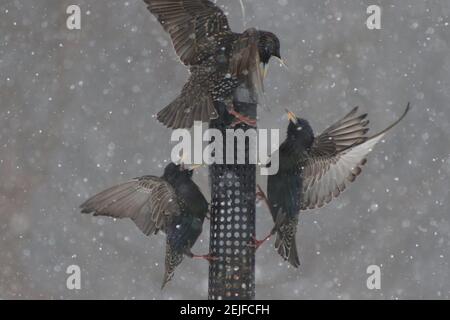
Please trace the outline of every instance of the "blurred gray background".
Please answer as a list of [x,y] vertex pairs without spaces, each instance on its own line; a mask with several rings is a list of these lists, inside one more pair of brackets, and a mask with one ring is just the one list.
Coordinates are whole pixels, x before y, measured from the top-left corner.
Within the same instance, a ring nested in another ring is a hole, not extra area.
[[[131,221],[118,221],[81,215],[77,207],[89,196],[107,187],[143,174],[160,174],[171,152],[170,131],[154,120],[154,115],[177,95],[188,75],[185,67],[178,62],[168,37],[140,0],[119,1],[55,0],[1,0],[0,12],[0,298],[73,299],[203,299],[207,297],[207,262],[185,259],[165,291],[159,289],[163,274],[164,235],[148,238],[141,234]],[[291,70],[287,71],[272,62],[266,82],[267,102],[272,110],[259,109],[259,128],[280,128],[284,134],[287,121],[283,110],[287,108],[308,119],[318,133],[356,105],[368,112],[373,130],[382,129],[402,113],[408,101],[412,103],[412,112],[373,152],[363,173],[345,193],[327,207],[302,216],[297,237],[302,265],[298,270],[288,267],[275,252],[272,241],[257,253],[257,299],[388,299],[429,298],[448,299],[450,295],[449,251],[450,95],[450,2],[446,0],[368,1],[244,0],[247,15],[245,25],[273,31],[281,38],[283,54]],[[235,31],[245,29],[239,0],[219,0]],[[382,30],[367,30],[365,9],[371,4],[382,5]],[[71,4],[81,5],[82,24],[80,32],[66,29],[66,7]],[[82,274],[82,290],[69,291],[66,287],[66,268],[72,264],[80,265]],[[381,290],[368,290],[366,268],[373,264],[380,265],[382,274]],[[272,226],[268,211],[260,204],[257,211],[258,233],[260,237]],[[195,179],[209,198],[207,168],[195,173]],[[208,222],[203,235],[194,252],[205,253],[208,249]]]

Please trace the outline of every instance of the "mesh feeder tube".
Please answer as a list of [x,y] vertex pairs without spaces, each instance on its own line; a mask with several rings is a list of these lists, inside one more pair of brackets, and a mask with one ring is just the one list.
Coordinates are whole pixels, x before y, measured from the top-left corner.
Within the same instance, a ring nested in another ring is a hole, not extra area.
[[[256,187],[256,165],[250,164],[249,157],[250,146],[249,139],[245,138],[245,150],[234,141],[234,164],[212,164],[209,168],[211,191],[210,249],[210,253],[219,258],[210,263],[208,296],[208,300],[247,300],[255,298],[255,248],[248,245],[250,240],[255,236],[255,209]],[[255,94],[245,87],[240,87],[234,93],[234,107],[240,113],[256,119],[257,107],[257,100]],[[219,118],[210,122],[210,128],[220,130],[222,136],[226,138],[226,129],[232,129],[255,130],[244,124],[232,127],[233,116],[228,115],[224,103],[216,103],[216,108],[219,112]],[[237,164],[237,155],[245,151],[245,164]],[[223,159],[227,158],[225,142],[223,148]]]

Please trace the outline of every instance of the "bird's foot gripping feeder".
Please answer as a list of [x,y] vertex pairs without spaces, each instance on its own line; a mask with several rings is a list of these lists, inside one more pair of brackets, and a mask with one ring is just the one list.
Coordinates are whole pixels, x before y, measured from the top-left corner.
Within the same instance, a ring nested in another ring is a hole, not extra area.
[[[210,247],[210,253],[219,258],[211,262],[209,270],[209,292],[208,296],[210,300],[222,300],[255,299],[255,248],[249,245],[255,234],[256,166],[249,161],[250,141],[246,140],[245,147],[234,144],[234,164],[214,164],[210,166],[211,202]],[[236,92],[234,102],[235,109],[240,113],[256,119],[256,98],[245,88],[238,88]],[[210,123],[210,128],[219,129],[225,138],[227,129],[234,130],[252,130],[256,128],[241,124],[237,126],[233,125],[234,117],[228,114],[224,104],[216,103],[216,108],[222,116]],[[237,155],[245,152],[245,164],[236,164]],[[223,159],[227,159],[226,148],[224,144]]]

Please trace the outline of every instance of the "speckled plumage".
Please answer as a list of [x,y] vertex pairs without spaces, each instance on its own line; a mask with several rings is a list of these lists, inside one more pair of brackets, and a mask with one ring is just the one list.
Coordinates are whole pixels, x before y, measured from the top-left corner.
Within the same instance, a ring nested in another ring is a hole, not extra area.
[[219,117],[213,102],[220,101],[232,106],[232,94],[234,89],[244,83],[257,91],[262,91],[262,85],[263,77],[260,64],[267,64],[271,56],[280,57],[280,44],[278,39],[273,33],[249,29],[242,33],[235,33],[231,31],[225,14],[209,0],[143,0],[148,4],[148,8],[156,17],[166,31],[170,34],[175,50],[183,63],[189,67],[190,76],[181,93],[175,100],[157,114],[157,119],[170,128],[191,128],[194,121],[208,122]]
[[315,138],[312,128],[306,120],[297,118],[291,113],[286,140],[281,145],[279,151],[279,171],[274,175],[268,177],[267,198],[275,225],[272,232],[277,234],[275,246],[279,254],[294,267],[300,266],[295,239],[299,215],[302,210],[320,208],[344,191],[348,185],[355,180],[362,170],[367,161],[367,156],[375,145],[382,139],[389,130],[402,120],[409,110],[409,103],[404,114],[393,124],[378,134],[371,136],[367,136],[369,122],[366,118],[367,114],[357,115],[358,107],[356,107],[342,119],[331,126]]
[[172,279],[176,267],[182,262],[184,255],[194,257],[191,250],[201,233],[204,219],[208,211],[208,204],[198,187],[192,180],[192,171],[185,169],[181,166],[171,163],[166,167],[162,177],[148,176],[137,178],[110,188],[92,197],[80,206],[82,213],[89,213],[117,218],[131,218],[143,233],[147,235],[157,234],[160,230],[166,233],[166,246],[165,273],[162,288]]

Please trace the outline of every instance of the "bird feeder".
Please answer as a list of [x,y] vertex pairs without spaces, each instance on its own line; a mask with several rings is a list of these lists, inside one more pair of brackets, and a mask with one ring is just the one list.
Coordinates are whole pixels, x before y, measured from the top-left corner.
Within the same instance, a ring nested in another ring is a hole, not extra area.
[[[210,263],[209,272],[209,284],[208,299],[213,300],[246,300],[255,298],[255,249],[248,244],[255,235],[255,208],[256,186],[256,166],[249,161],[249,154],[250,146],[247,138],[244,150],[238,150],[238,145],[234,143],[234,164],[214,164],[209,167],[211,194],[210,253],[219,258]],[[241,87],[236,90],[234,97],[234,107],[240,113],[255,118],[257,113],[257,100],[254,94],[245,87]],[[239,129],[245,130],[253,129],[244,124],[240,124],[235,127],[230,126],[235,117],[229,116],[223,103],[215,103],[221,117],[210,122],[210,128],[219,129],[225,138],[227,129],[234,130]],[[245,152],[245,164],[237,164],[236,158],[239,152]],[[223,156],[226,160],[226,148],[224,144]]]

